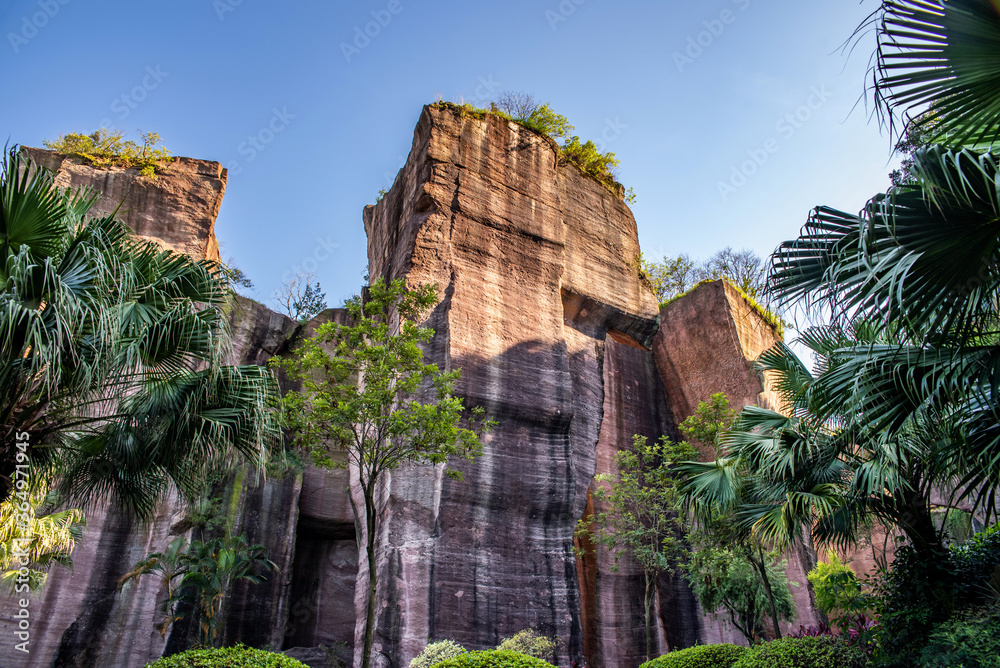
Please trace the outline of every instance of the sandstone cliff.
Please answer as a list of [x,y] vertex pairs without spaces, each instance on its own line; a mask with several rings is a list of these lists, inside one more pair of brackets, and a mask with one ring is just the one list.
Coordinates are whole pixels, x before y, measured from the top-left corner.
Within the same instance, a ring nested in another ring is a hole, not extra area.
[[153,178],[142,177],[135,169],[97,169],[83,159],[47,150],[24,147],[24,151],[37,163],[53,172],[60,187],[90,187],[103,195],[90,213],[95,216],[107,215],[119,207],[119,215],[138,235],[155,241],[165,247],[188,255],[196,259],[219,260],[219,250],[214,228],[226,186],[227,171],[217,162],[178,157],[166,166],[166,173]]
[[[464,481],[453,481],[432,467],[412,467],[395,472],[386,490],[389,512],[382,536],[377,665],[403,667],[428,641],[449,637],[471,648],[492,647],[503,637],[530,626],[559,640],[558,662],[598,667],[638,666],[644,654],[641,572],[625,559],[614,573],[610,556],[599,550],[575,557],[573,535],[577,522],[593,504],[594,476],[613,471],[614,453],[630,446],[633,434],[677,436],[677,423],[713,392],[726,391],[734,403],[775,403],[749,363],[775,340],[775,333],[735,291],[721,283],[708,284],[661,310],[633,268],[639,252],[635,220],[620,199],[571,165],[561,164],[554,142],[496,116],[476,117],[433,105],[422,111],[408,160],[385,199],[364,211],[371,275],[439,285],[441,300],[426,321],[436,331],[426,355],[445,369],[463,369],[458,391],[469,406],[482,406],[500,423],[480,459],[463,465]],[[316,668],[326,663],[319,646],[349,648],[362,633],[365,563],[359,564],[346,471],[322,472],[308,467],[281,480],[265,482],[245,473],[218,489],[227,502],[225,522],[267,546],[282,570],[263,586],[234,591],[225,640],[292,649]],[[153,628],[161,587],[150,578],[117,593],[115,582],[138,558],[191,529],[183,504],[170,496],[149,526],[137,526],[113,512],[96,511],[77,550],[75,571],[56,568],[37,604],[31,663],[0,646],[0,665],[137,666],[187,642],[189,630],[181,625],[163,640]],[[197,258],[218,259],[213,227],[227,176],[218,164],[180,158],[157,180],[142,179],[133,172],[97,170],[65,156],[29,148],[38,161],[57,171],[61,184],[91,186],[107,194],[102,211],[122,205],[135,231]],[[304,327],[249,300],[239,300],[231,310],[234,362],[262,364],[328,319],[343,321],[343,311],[330,311]],[[663,577],[657,599],[657,651],[737,637],[701,612],[683,581]],[[799,558],[791,563],[803,621],[813,620]],[[0,633],[10,633],[11,619],[0,611]]]

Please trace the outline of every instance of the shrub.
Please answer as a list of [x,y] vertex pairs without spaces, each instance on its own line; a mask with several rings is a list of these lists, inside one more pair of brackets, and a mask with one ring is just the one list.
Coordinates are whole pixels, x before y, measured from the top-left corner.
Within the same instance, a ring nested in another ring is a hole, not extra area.
[[582,170],[596,179],[609,188],[617,189],[618,185],[613,170],[620,164],[613,152],[600,153],[593,141],[589,140],[585,143],[581,143],[578,136],[568,138],[562,147],[562,154],[568,161],[577,165]]
[[487,650],[466,653],[439,663],[435,664],[434,668],[554,668],[551,664],[545,661],[522,653],[500,650]]
[[910,546],[903,546],[897,552],[895,560],[879,587],[877,607],[879,622],[878,638],[881,648],[880,660],[887,666],[911,667],[913,656],[919,655],[935,628],[948,620],[954,613],[979,607],[989,602],[996,595],[989,586],[994,572],[1000,565],[1000,525],[976,535],[970,541],[949,547],[947,559],[932,561],[923,560]]
[[850,566],[842,562],[833,550],[827,552],[827,562],[820,562],[808,573],[807,577],[815,592],[817,606],[840,626],[846,626],[855,617],[864,614],[872,605],[871,597],[862,589],[862,584]]
[[965,668],[1000,668],[1000,609],[994,607],[957,614],[947,621],[937,626],[930,635],[926,646],[921,653],[919,665],[922,668],[952,668],[958,666]]
[[860,668],[867,665],[867,658],[861,650],[852,646],[844,639],[834,636],[820,636],[816,637],[785,638],[764,643],[751,648],[747,651],[733,664],[733,668]]
[[460,655],[466,653],[465,648],[451,640],[441,640],[427,645],[422,652],[411,660],[409,664],[409,668],[429,668],[443,661]]
[[641,668],[731,668],[736,662],[747,650],[746,648],[730,644],[714,644],[697,646],[672,652],[642,664]]
[[111,131],[102,129],[90,134],[71,133],[60,136],[57,140],[43,142],[48,149],[81,157],[96,167],[106,169],[113,166],[138,169],[142,175],[152,178],[164,169],[164,164],[172,160],[167,149],[159,145],[160,138],[157,133],[141,133],[142,144],[124,138],[124,134],[121,130]]
[[541,635],[533,629],[527,629],[519,632],[501,642],[496,649],[503,651],[513,651],[551,662],[554,658],[555,642],[551,639]]
[[240,644],[232,647],[216,649],[196,649],[162,658],[150,664],[145,668],[309,668],[304,663],[285,655],[247,647]]

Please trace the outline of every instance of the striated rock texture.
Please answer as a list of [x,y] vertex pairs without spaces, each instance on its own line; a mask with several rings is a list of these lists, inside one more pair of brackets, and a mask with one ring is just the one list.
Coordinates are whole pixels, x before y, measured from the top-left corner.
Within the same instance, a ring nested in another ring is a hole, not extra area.
[[[447,480],[436,469],[416,468],[397,472],[390,484],[389,518],[383,525],[379,598],[378,665],[402,666],[431,639],[449,637],[471,648],[492,647],[505,636],[530,627],[558,638],[557,663],[583,662],[585,640],[573,532],[584,511],[595,472],[605,413],[608,337],[625,347],[647,348],[657,330],[657,304],[630,265],[639,254],[634,218],[622,201],[571,165],[561,165],[552,141],[494,115],[479,119],[432,105],[423,109],[409,159],[383,201],[365,210],[371,276],[406,277],[410,284],[438,283],[442,300],[425,323],[437,331],[427,356],[446,369],[461,367],[463,376],[457,390],[469,406],[482,405],[499,424],[478,461],[464,466],[464,482]],[[615,578],[591,580],[589,614],[629,617],[634,606],[609,594]],[[643,409],[643,429],[629,421],[605,435],[605,449],[626,446],[635,431],[657,432],[668,415],[663,407]],[[585,642],[617,656],[626,650],[592,636]],[[653,366],[647,362],[635,372],[647,383]],[[359,580],[358,610],[364,609]],[[596,634],[591,616],[586,632]],[[587,665],[602,665],[595,654]]]
[[[425,320],[436,331],[426,355],[444,369],[462,368],[458,392],[469,406],[482,406],[500,423],[479,460],[461,465],[465,481],[453,481],[434,467],[412,467],[396,471],[385,488],[386,518],[382,525],[376,666],[402,667],[430,641],[449,637],[470,648],[491,648],[504,637],[530,627],[559,640],[556,664],[598,667],[637,666],[644,658],[643,577],[635,564],[592,549],[576,557],[573,534],[578,521],[594,508],[594,475],[614,472],[614,453],[631,445],[633,434],[677,437],[677,423],[713,392],[726,392],[736,407],[748,403],[777,404],[749,363],[776,340],[775,333],[736,291],[721,282],[704,285],[660,311],[634,269],[639,252],[634,218],[619,198],[560,158],[553,141],[496,116],[478,117],[433,105],[422,110],[409,159],[382,202],[364,211],[371,275],[439,285],[441,300]],[[358,555],[348,471],[318,471],[309,466],[276,482],[241,473],[218,488],[226,526],[266,545],[280,569],[261,587],[238,586],[232,593],[224,640],[282,649],[320,665],[336,665],[334,655],[359,657],[364,620],[365,554]],[[132,666],[188,646],[194,630],[181,623],[164,639],[153,628],[164,593],[155,578],[146,577],[118,592],[116,582],[142,555],[164,548],[174,535],[198,536],[183,502],[171,495],[148,526],[139,526],[111,511],[93,511],[72,571],[56,567],[44,592],[32,601],[32,655],[27,659],[0,643],[1,666]],[[127,221],[141,234],[200,259],[218,259],[213,227],[227,176],[218,164],[181,158],[155,181],[124,170],[102,171],[49,151],[27,149],[38,162],[56,171],[61,184],[91,186],[107,195],[97,211],[109,211],[122,201]],[[322,321],[346,322],[346,312],[332,309],[304,326],[249,300],[238,299],[230,310],[234,363],[259,364],[287,352]],[[716,619],[702,614],[684,582],[664,576],[659,583],[656,604],[658,651],[738,637]],[[803,624],[814,622],[803,571],[811,556],[802,549],[789,563]],[[0,636],[13,638],[13,606],[0,596]]]
[[[713,393],[724,392],[733,408],[754,404],[780,410],[780,399],[753,368],[753,361],[780,340],[778,333],[734,287],[720,280],[698,286],[688,294],[665,306],[660,312],[661,326],[653,345],[657,368],[665,389],[668,403],[674,415],[681,420],[692,414],[700,402],[708,400]],[[787,574],[790,581],[798,584],[790,589],[797,608],[797,620],[784,623],[782,633],[798,629],[799,625],[816,625],[819,620],[806,574],[815,565],[815,555],[799,542],[786,555],[788,563]],[[731,642],[745,645],[744,637],[715,614],[700,617],[699,639],[701,643]]]
[[24,151],[37,163],[55,173],[57,186],[66,187],[90,187],[103,195],[91,212],[94,216],[107,215],[120,206],[119,215],[136,233],[165,247],[188,255],[196,259],[219,261],[219,250],[214,227],[226,186],[227,171],[217,162],[178,157],[167,165],[166,172],[154,178],[143,177],[134,169],[97,169],[81,158],[42,149],[24,147]]

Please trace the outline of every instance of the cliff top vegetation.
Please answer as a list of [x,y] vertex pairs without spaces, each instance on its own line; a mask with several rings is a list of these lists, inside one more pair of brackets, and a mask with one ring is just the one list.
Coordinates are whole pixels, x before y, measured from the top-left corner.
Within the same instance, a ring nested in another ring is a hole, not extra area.
[[160,144],[160,135],[154,132],[140,133],[141,142],[126,139],[123,131],[103,128],[89,134],[73,133],[61,135],[54,141],[44,141],[44,146],[48,149],[82,158],[97,168],[107,169],[114,167],[135,168],[144,176],[152,178],[165,171],[165,165],[173,160],[167,149]]

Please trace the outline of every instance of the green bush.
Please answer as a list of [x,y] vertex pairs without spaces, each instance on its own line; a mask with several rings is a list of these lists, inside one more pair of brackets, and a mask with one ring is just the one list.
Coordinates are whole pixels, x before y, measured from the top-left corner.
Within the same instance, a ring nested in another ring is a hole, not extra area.
[[867,658],[861,650],[850,645],[845,639],[835,636],[820,636],[816,637],[785,638],[764,643],[751,648],[747,651],[733,664],[733,668],[861,668],[867,665]]
[[585,143],[581,143],[579,137],[573,136],[568,139],[561,148],[563,156],[569,161],[579,166],[581,170],[595,178],[610,189],[616,190],[618,186],[613,169],[620,165],[613,152],[600,153],[593,141],[589,140]]
[[935,628],[948,621],[953,614],[975,609],[991,603],[996,594],[990,586],[994,573],[1000,565],[1000,524],[961,544],[950,546],[946,560],[925,561],[908,545],[897,550],[895,561],[879,587],[876,607],[879,619],[878,638],[881,649],[879,659],[887,667],[910,668],[913,657],[920,654]]
[[505,639],[497,646],[496,650],[517,652],[547,661],[552,661],[554,657],[555,643],[552,639],[541,635],[533,629],[525,629],[510,637]]
[[953,668],[959,666],[963,668],[1000,668],[1000,609],[994,607],[957,614],[947,621],[937,626],[929,636],[927,644],[920,655],[919,668]]
[[103,128],[91,134],[71,133],[61,136],[57,140],[43,142],[48,149],[81,157],[96,167],[104,169],[114,166],[138,169],[143,176],[154,178],[156,174],[164,170],[164,165],[172,160],[167,149],[159,145],[160,138],[157,133],[141,133],[141,144],[131,140],[125,140],[123,130],[110,131]]
[[196,649],[162,658],[150,664],[145,668],[308,668],[308,666],[293,658],[259,649],[250,648],[239,644],[232,647],[216,649]]
[[411,660],[409,664],[409,668],[429,668],[443,661],[460,655],[466,653],[465,648],[451,640],[441,640],[427,645],[422,652]]
[[714,645],[702,645],[672,652],[654,659],[643,664],[639,668],[732,668],[736,662],[747,650],[746,648],[730,644],[716,644]]
[[551,664],[545,661],[522,653],[500,650],[481,651],[469,652],[436,664],[433,668],[554,668]]

